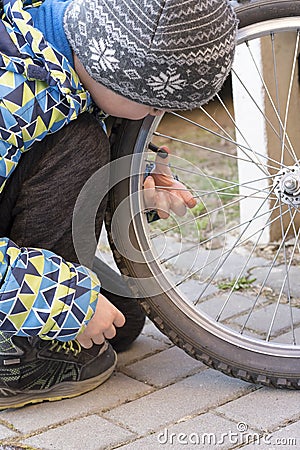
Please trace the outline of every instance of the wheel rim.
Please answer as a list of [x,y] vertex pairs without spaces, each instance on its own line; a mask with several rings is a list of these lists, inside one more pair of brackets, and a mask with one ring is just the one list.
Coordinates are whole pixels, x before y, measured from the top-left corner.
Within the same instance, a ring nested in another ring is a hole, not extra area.
[[[273,118],[265,120],[265,127],[277,137],[279,144],[279,157],[251,146],[248,141],[242,125],[222,98],[217,96],[215,106],[211,104],[199,113],[200,121],[194,117],[173,113],[172,117],[181,120],[192,130],[193,126],[202,134],[191,143],[190,136],[183,136],[176,130],[169,134],[160,128],[153,132],[160,121],[155,119],[147,135],[142,131],[141,142],[137,142],[135,151],[140,153],[142,141],[144,149],[150,140],[158,145],[167,144],[175,151],[171,163],[173,170],[192,190],[199,202],[192,215],[179,220],[180,228],[173,217],[164,223],[147,224],[145,215],[141,188],[143,176],[131,177],[131,193],[140,192],[138,198],[133,194],[131,203],[133,223],[140,247],[150,271],[159,281],[162,292],[167,292],[177,306],[196,323],[222,339],[244,348],[260,353],[290,357],[300,356],[300,290],[297,286],[298,269],[297,264],[300,258],[299,228],[297,224],[299,205],[295,194],[299,189],[298,170],[299,166],[298,157],[290,139],[289,120],[291,98],[295,96],[297,59],[299,48],[299,18],[278,19],[247,27],[240,31],[238,49],[245,47],[248,54],[248,64],[252,64],[261,83],[267,105]],[[253,50],[260,38],[260,47],[268,50],[272,61],[274,75],[278,76],[277,40],[287,32],[294,43],[290,54],[291,63],[283,108],[280,81],[275,82],[271,93],[267,80],[260,72]],[[219,126],[214,111],[221,108],[231,123]],[[241,171],[245,170],[243,163],[246,167],[255,166],[254,177],[238,181]],[[266,243],[266,228],[269,234],[274,224],[279,230],[279,239]],[[155,158],[152,153],[144,152],[139,171],[143,174],[147,163]],[[254,210],[251,202],[245,209],[251,209],[252,219],[241,219],[241,210],[248,200],[255,203]],[[234,67],[232,75],[243,89],[238,70]],[[256,103],[247,85],[245,91],[250,100]],[[215,158],[224,158],[224,163],[221,168],[216,163]],[[186,163],[187,153],[192,156],[192,162]],[[181,262],[184,258],[189,260],[188,268]],[[261,113],[261,103],[254,106]],[[146,119],[145,131],[150,127]],[[149,258],[149,247],[153,256]]]

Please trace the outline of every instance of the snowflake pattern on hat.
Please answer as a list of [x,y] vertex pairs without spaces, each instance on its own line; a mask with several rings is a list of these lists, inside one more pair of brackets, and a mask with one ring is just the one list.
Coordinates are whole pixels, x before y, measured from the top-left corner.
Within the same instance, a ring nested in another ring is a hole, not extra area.
[[115,52],[101,37],[97,43],[97,41],[93,36],[89,43],[89,48],[91,52],[91,61],[93,61],[92,69],[94,69],[101,74],[101,69],[105,72],[108,70],[114,72],[117,67],[119,60],[114,57]]
[[156,92],[158,97],[164,98],[169,94],[173,94],[176,90],[178,91],[183,89],[186,83],[186,79],[181,79],[181,74],[177,73],[176,69],[167,69],[166,73],[160,72],[159,76],[151,76],[148,81],[148,85],[152,88],[154,93]]
[[[144,0],[103,0],[99,1],[81,0],[73,0],[67,7],[64,17],[64,27],[68,40],[79,59],[90,75],[101,84],[125,97],[137,102],[168,110],[177,109],[185,110],[196,108],[209,101],[222,86],[231,69],[236,43],[237,20],[233,9],[228,0],[158,0],[151,2]],[[82,22],[86,27],[79,26]]]

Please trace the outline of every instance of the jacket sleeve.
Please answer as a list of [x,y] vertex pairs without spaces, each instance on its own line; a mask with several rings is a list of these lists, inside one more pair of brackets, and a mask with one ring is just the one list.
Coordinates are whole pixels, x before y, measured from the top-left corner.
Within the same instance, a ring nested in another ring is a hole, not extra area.
[[50,251],[33,248],[20,248],[7,238],[0,238],[0,330],[11,332],[16,335],[24,337],[39,335],[42,339],[57,339],[63,341],[75,339],[79,332],[88,322],[94,313],[100,288],[99,280],[93,272],[83,266],[67,262],[62,258]]

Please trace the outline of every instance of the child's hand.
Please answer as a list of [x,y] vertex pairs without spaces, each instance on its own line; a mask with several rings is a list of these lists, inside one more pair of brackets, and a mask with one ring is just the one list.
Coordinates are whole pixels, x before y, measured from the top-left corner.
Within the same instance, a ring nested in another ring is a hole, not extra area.
[[[186,212],[186,207],[193,208],[197,203],[193,196],[184,184],[173,178],[171,170],[169,166],[169,156],[164,159],[157,155],[155,161],[155,167],[149,176],[144,180],[144,200],[146,208],[151,209],[156,209],[160,218],[165,219],[169,217],[170,209],[179,216],[183,216]],[[169,153],[169,149],[166,147],[161,147],[161,148]]]
[[105,297],[101,294],[99,294],[98,301],[94,315],[83,332],[77,336],[77,340],[83,347],[88,348],[92,347],[93,343],[98,344],[103,343],[106,338],[110,339],[114,337],[116,333],[116,327],[122,327],[125,323],[125,318],[121,312]]

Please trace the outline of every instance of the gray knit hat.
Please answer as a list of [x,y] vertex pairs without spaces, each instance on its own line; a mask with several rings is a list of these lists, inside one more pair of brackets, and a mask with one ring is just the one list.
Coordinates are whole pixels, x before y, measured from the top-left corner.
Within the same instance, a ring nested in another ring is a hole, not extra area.
[[179,109],[184,110],[196,108],[210,100],[222,86],[231,68],[234,53],[237,23],[235,15],[227,0],[73,0],[67,8],[64,17],[64,28],[68,39],[74,51],[87,71],[94,79],[110,89],[134,101],[162,109]]

